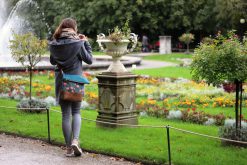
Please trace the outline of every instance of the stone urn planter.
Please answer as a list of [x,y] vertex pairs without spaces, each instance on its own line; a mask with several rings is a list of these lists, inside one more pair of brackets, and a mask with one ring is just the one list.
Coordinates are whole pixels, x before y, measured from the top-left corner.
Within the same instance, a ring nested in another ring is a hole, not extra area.
[[[97,36],[98,40],[97,41],[101,49],[105,51],[106,54],[112,57],[112,62],[107,70],[96,76],[98,79],[98,92],[99,98],[97,122],[97,126],[108,127],[119,127],[123,124],[129,124],[134,125],[138,124],[136,105],[135,101],[136,95],[136,80],[137,76],[127,71],[123,64],[120,62],[121,57],[130,52],[134,49],[137,43],[137,37],[134,33],[130,33],[129,38],[122,38],[119,40],[111,40],[101,33]],[[129,44],[131,45],[129,49]]]
[[[97,41],[102,51],[103,50],[107,55],[111,56],[113,61],[107,70],[107,72],[127,72],[126,68],[124,66],[121,62],[120,60],[122,56],[128,53],[134,51],[132,50],[136,47],[137,41],[137,35],[133,33],[130,33],[130,37],[125,39],[123,39],[118,42],[113,41],[107,38],[106,37],[103,33],[102,33],[97,36]],[[130,42],[132,43],[131,48],[128,48],[128,46]]]

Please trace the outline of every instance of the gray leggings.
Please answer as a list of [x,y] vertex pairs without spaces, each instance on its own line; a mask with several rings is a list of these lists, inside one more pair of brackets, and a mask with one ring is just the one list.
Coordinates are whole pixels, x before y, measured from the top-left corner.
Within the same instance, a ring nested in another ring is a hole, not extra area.
[[[65,140],[66,145],[69,146],[71,145],[72,138],[75,139],[79,139],[80,130],[81,124],[81,119],[80,110],[81,102],[73,102],[60,100],[60,104],[62,111],[62,127],[63,133]],[[71,120],[71,112],[72,114],[72,123]]]

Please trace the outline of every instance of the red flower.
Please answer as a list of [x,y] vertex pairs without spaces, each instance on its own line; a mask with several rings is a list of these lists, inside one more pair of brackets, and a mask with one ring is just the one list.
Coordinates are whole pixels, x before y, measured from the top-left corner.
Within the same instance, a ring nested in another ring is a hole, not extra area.
[[87,72],[85,72],[82,74],[86,77],[90,76],[91,75]]
[[193,107],[192,109],[193,113],[196,109],[196,107]]
[[187,112],[190,112],[190,108],[189,109],[188,107]]

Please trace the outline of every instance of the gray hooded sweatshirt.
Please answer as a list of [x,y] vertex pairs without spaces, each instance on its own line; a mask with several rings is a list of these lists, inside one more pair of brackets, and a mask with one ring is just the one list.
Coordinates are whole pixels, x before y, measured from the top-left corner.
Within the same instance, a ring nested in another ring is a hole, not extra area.
[[61,70],[65,73],[67,74],[82,75],[83,71],[82,65],[82,61],[83,61],[88,64],[92,64],[93,59],[92,56],[92,50],[90,45],[88,41],[71,39],[62,38],[60,39],[54,40],[50,42],[49,41],[50,57],[50,62],[52,65],[56,65],[55,74],[55,90],[56,94],[57,102],[59,102],[59,96],[62,80],[62,74]]

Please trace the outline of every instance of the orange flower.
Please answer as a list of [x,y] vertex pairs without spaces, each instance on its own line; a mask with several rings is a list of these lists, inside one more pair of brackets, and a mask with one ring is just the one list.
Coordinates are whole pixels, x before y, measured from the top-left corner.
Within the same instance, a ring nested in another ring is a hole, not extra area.
[[45,88],[45,90],[48,91],[46,92],[51,91],[52,87],[50,85],[46,85]]

